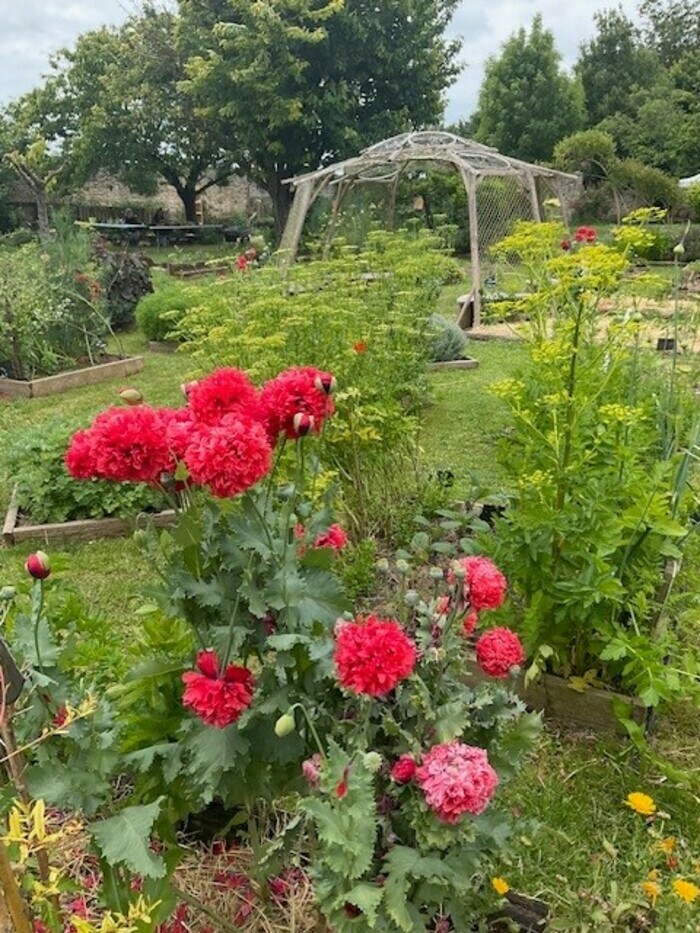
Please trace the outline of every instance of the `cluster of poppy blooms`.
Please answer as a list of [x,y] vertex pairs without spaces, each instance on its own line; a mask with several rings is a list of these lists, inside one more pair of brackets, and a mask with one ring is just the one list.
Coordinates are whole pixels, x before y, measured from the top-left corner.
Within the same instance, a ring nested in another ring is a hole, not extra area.
[[71,440],[65,459],[68,470],[75,478],[161,484],[165,478],[174,476],[179,464],[185,465],[189,483],[207,487],[212,494],[221,498],[233,497],[251,487],[269,471],[273,446],[280,435],[295,439],[320,431],[324,421],[333,411],[332,392],[336,383],[331,374],[311,367],[295,367],[281,373],[258,391],[243,371],[232,368],[219,369],[200,381],[182,386],[188,403],[182,408],[153,408],[144,404],[138,390],[126,389],[119,394],[128,407],[112,407],[97,416],[90,428],[76,433]]

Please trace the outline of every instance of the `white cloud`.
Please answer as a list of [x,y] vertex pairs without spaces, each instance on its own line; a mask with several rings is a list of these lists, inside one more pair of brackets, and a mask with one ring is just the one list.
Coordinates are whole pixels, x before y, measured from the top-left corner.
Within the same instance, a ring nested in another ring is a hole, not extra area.
[[[490,56],[497,55],[502,44],[521,26],[528,27],[535,15],[541,12],[545,27],[554,32],[557,47],[567,68],[576,60],[579,45],[594,33],[594,12],[620,4],[628,15],[634,16],[637,0],[488,0],[478,5],[471,0],[463,0],[456,12],[450,33],[462,36],[464,43],[461,59],[466,66],[455,84],[448,92],[448,121],[468,117],[475,108],[485,62]],[[138,5],[135,0],[33,0],[0,0],[2,29],[0,33],[0,105],[35,86],[48,71],[49,57],[59,49],[72,44],[80,33],[107,24],[118,24]]]

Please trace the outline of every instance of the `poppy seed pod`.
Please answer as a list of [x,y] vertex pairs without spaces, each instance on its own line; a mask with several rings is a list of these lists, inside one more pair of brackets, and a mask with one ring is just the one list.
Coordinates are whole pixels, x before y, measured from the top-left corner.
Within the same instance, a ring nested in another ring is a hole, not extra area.
[[38,551],[33,554],[29,555],[25,563],[25,570],[35,579],[43,580],[49,576],[51,571],[50,560],[47,554],[42,551]]

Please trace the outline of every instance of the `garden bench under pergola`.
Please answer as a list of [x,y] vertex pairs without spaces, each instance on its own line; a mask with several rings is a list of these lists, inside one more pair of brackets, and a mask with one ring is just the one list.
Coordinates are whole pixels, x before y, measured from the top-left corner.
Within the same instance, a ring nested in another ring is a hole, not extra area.
[[[475,326],[479,324],[482,299],[481,286],[489,247],[504,235],[515,220],[522,219],[541,221],[544,215],[543,204],[549,198],[555,198],[560,206],[564,222],[568,221],[568,205],[579,192],[580,177],[502,155],[494,148],[441,131],[416,131],[389,138],[364,150],[358,156],[285,180],[294,189],[294,198],[279,248],[284,262],[291,263],[296,257],[305,222],[311,208],[322,193],[332,193],[332,206],[325,238],[326,247],[330,246],[337,229],[341,209],[351,191],[359,186],[368,184],[384,187],[392,219],[395,212],[397,189],[402,176],[413,165],[453,168],[462,180],[467,194],[472,283],[472,293],[463,297],[460,320]],[[483,183],[490,179],[501,179],[497,198],[489,197]]]

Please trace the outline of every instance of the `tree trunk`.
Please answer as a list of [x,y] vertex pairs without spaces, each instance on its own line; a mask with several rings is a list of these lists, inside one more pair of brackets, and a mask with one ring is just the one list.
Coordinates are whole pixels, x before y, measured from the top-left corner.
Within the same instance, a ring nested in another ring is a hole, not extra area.
[[197,219],[195,206],[196,202],[196,195],[194,187],[187,185],[179,189],[178,193],[182,201],[184,207],[186,220],[188,223],[195,224],[197,223]]
[[40,186],[35,186],[34,194],[36,202],[37,216],[37,227],[39,238],[43,241],[50,239],[50,228],[48,203],[44,186]]
[[290,186],[282,184],[282,176],[275,169],[269,169],[266,175],[266,188],[272,201],[276,240],[279,244],[286,224],[293,198]]

